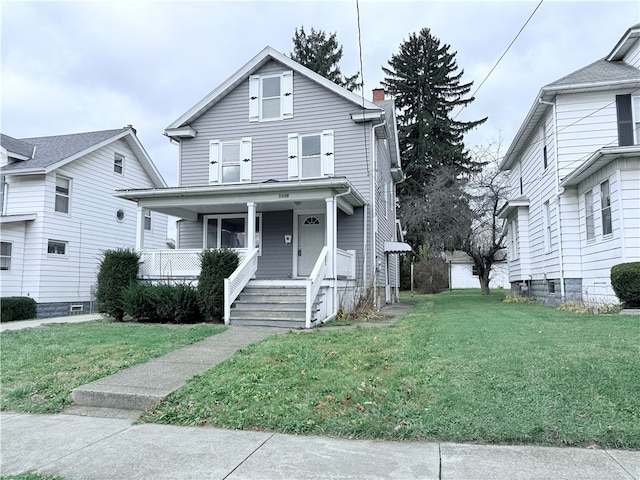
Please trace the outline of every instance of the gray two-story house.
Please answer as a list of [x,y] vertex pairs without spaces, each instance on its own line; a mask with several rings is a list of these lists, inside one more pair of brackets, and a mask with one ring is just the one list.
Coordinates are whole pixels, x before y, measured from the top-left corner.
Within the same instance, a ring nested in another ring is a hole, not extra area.
[[398,300],[399,276],[398,253],[408,248],[402,241],[396,214],[396,184],[402,180],[393,101],[384,99],[384,91],[375,89],[373,102],[343,88],[268,47],[166,128],[165,135],[179,146],[178,188],[122,190],[117,195],[137,202],[139,211],[139,246],[143,246],[143,211],[155,211],[179,217],[175,251],[142,251],[141,277],[152,280],[165,279],[197,281],[200,254],[203,249],[234,248],[240,255],[240,266],[226,282],[225,303],[225,322],[301,326],[308,328],[334,317],[341,306],[348,310],[367,297],[378,305]]

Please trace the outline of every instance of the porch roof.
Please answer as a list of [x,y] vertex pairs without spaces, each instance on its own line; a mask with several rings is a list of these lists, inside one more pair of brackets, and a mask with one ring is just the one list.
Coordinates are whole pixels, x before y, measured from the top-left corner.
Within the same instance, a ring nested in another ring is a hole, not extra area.
[[261,183],[195,186],[143,189],[118,190],[113,194],[117,197],[135,201],[143,208],[190,220],[197,220],[199,214],[214,214],[235,213],[245,210],[248,202],[256,202],[256,212],[284,210],[325,208],[325,199],[335,197],[338,208],[348,215],[353,214],[353,208],[367,204],[366,200],[349,181],[346,177],[335,177],[323,179],[280,181],[269,181]]
[[640,146],[636,145],[631,146],[617,147],[605,147],[601,148],[595,152],[581,165],[561,180],[560,187],[571,187],[577,185],[588,177],[604,167],[614,160],[621,158],[640,157]]

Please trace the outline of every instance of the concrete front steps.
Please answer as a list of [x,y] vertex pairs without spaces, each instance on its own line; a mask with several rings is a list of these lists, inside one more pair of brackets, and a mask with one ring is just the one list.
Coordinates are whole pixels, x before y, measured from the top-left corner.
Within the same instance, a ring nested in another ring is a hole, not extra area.
[[[305,328],[306,304],[306,285],[293,281],[282,281],[274,284],[262,283],[256,283],[247,285],[232,306],[230,314],[230,324],[237,325],[265,326],[291,328]],[[318,305],[325,293],[321,290],[312,309],[312,323],[318,320]]]

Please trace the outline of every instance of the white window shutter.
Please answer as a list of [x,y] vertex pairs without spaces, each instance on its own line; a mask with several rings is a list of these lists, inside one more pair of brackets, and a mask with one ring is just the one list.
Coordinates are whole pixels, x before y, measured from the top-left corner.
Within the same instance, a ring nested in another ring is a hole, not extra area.
[[298,178],[299,175],[298,170],[299,161],[298,154],[298,134],[288,134],[288,178]]
[[251,182],[252,149],[252,140],[249,136],[248,138],[242,138],[241,142],[240,155],[240,182]]
[[259,120],[259,106],[260,102],[259,93],[259,76],[253,75],[249,77],[249,121],[251,122]]
[[293,71],[285,71],[282,75],[281,85],[282,91],[281,103],[283,119],[293,118]]
[[219,143],[221,143],[217,140],[211,140],[209,147],[209,183],[219,183],[220,174]]
[[322,132],[321,152],[322,160],[322,172],[323,176],[334,176],[334,134],[333,130],[327,130]]

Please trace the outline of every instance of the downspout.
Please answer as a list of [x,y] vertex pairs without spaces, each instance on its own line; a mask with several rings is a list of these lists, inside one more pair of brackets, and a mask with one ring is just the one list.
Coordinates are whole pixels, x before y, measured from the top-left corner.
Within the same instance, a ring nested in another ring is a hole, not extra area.
[[371,248],[373,265],[372,276],[372,281],[375,303],[375,308],[379,309],[377,290],[377,259],[376,255],[377,241],[377,214],[375,188],[376,184],[377,160],[377,144],[375,134],[375,129],[386,125],[386,119],[383,112],[383,120],[377,124],[372,124],[371,132],[372,146],[372,161],[371,184],[370,190],[372,210],[372,218],[371,227],[372,231],[371,240]]
[[338,298],[337,275],[337,265],[336,254],[338,246],[337,245],[337,226],[338,222],[337,203],[337,199],[340,197],[345,196],[350,194],[352,190],[350,186],[345,192],[338,194],[334,195],[334,216],[335,224],[333,229],[334,239],[333,243],[334,247],[332,254],[332,258],[333,286],[333,311],[331,317],[336,316],[338,309]]
[[560,166],[558,149],[557,126],[556,103],[554,102],[545,101],[540,97],[538,100],[540,104],[548,105],[552,106],[554,145],[554,151],[556,166],[555,184],[556,192],[558,227],[558,240],[559,248],[558,253],[559,257],[561,300],[566,301],[565,292],[564,261],[563,254],[562,218],[561,203],[561,196],[564,191],[565,190],[560,188]]

